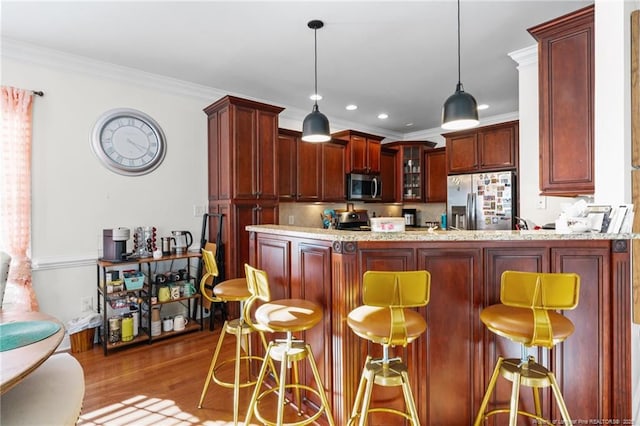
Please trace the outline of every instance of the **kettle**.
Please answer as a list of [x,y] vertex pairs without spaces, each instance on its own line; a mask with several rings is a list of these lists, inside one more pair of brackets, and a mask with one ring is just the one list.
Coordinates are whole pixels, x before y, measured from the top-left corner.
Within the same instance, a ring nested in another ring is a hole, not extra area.
[[174,239],[174,243],[175,251],[177,255],[185,254],[190,246],[192,245],[193,241],[192,234],[188,231],[171,231],[172,236]]

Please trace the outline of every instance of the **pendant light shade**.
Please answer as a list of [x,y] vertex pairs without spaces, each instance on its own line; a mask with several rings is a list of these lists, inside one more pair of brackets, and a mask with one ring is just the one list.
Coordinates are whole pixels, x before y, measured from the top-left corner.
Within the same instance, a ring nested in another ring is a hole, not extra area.
[[[317,95],[314,103],[312,112],[305,117],[303,124],[302,141],[317,143],[331,141],[329,122],[326,116],[319,111],[317,103]],[[314,86],[315,90],[313,94],[318,95],[317,86],[317,30],[323,27],[323,22],[318,20],[313,20],[308,23],[308,27],[314,30]]]
[[457,1],[458,24],[458,81],[455,93],[446,100],[442,112],[442,128],[446,130],[460,130],[473,127],[479,124],[477,108],[477,102],[471,94],[465,92],[461,80],[461,66],[460,43],[460,0]]

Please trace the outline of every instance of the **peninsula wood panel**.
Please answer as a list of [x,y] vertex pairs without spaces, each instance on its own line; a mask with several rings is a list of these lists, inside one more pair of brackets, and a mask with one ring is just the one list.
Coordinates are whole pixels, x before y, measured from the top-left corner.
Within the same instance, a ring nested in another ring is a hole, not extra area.
[[[549,250],[546,243],[530,243],[525,247],[493,248],[485,248],[484,261],[484,276],[485,290],[481,307],[485,307],[500,303],[501,276],[504,271],[510,270],[530,272],[549,272]],[[506,358],[521,358],[521,345],[513,342],[490,331],[483,325],[483,341],[488,343],[482,362],[484,374],[481,389],[479,395],[483,395],[488,385],[493,370],[499,356]],[[511,393],[511,382],[500,377],[489,403],[489,410],[494,409],[499,405],[504,407],[505,401],[509,401]],[[520,392],[519,407],[530,412],[535,412],[530,392]],[[528,352],[544,365],[548,365],[547,351],[543,349],[531,350]],[[549,403],[545,398],[543,407],[544,417],[549,418]],[[519,424],[528,424],[524,419],[519,419]],[[481,400],[476,400],[476,407],[479,407]]]
[[[611,419],[613,414],[609,405],[595,389],[611,389],[612,369],[594,367],[599,365],[613,367],[611,360],[611,351],[615,342],[611,341],[611,308],[610,267],[608,259],[610,250],[608,244],[594,242],[593,247],[586,248],[577,246],[573,247],[553,248],[551,252],[552,272],[574,272],[580,276],[580,289],[578,306],[573,310],[562,313],[574,323],[575,331],[562,345],[557,345],[552,352],[551,367],[555,374],[572,418],[587,421],[591,419]],[[554,406],[553,416],[559,417],[559,413]]]
[[[425,309],[428,326],[426,336],[426,347],[422,357],[418,357],[409,367],[414,387],[418,387],[416,398],[421,422],[432,425],[453,426],[463,424],[474,417],[477,406],[475,397],[481,385],[481,353],[478,349],[478,344],[482,339],[482,331],[477,308],[482,302],[482,252],[480,248],[458,248],[441,246],[439,247],[418,249],[418,269],[425,269],[431,273],[431,285],[430,302]],[[463,317],[466,321],[456,321]]]
[[[576,272],[583,278],[578,308],[564,313],[576,323],[576,333],[551,350],[542,349],[530,352],[544,365],[548,365],[558,378],[572,418],[593,421],[600,419],[622,420],[631,418],[630,339],[630,240],[443,241],[319,241],[309,238],[257,233],[251,240],[284,240],[294,244],[331,245],[331,255],[329,293],[316,287],[308,297],[325,297],[330,300],[324,315],[330,316],[330,336],[324,335],[325,350],[331,354],[332,407],[337,424],[347,424],[364,359],[363,350],[369,346],[347,327],[345,319],[350,311],[361,304],[362,274],[367,270],[399,270],[428,269],[432,277],[430,304],[420,310],[428,322],[427,333],[404,350],[395,350],[406,358],[422,425],[459,425],[472,423],[498,356],[520,356],[518,346],[488,331],[479,319],[480,310],[499,301],[500,276],[505,269],[550,272]],[[376,389],[375,402],[402,408],[402,397],[393,389]],[[544,413],[553,419],[560,419],[548,389],[542,395]],[[509,383],[500,377],[497,392],[490,403],[509,401]],[[295,271],[291,278],[292,294],[306,294],[310,286],[322,285],[316,278],[303,289]],[[397,424],[397,419],[379,416],[373,424]],[[522,391],[521,400],[524,407],[531,407],[530,392]],[[292,255],[291,271],[299,270],[300,256]],[[310,248],[312,255],[309,259],[314,265],[321,263],[315,248]],[[268,256],[287,255],[285,250],[272,250]],[[502,424],[499,417],[493,424]]]
[[[297,257],[297,261],[292,264],[292,297],[310,300],[316,303],[326,312],[331,312],[331,288],[325,284],[331,280],[331,249],[329,245],[325,245],[301,242],[294,245],[292,254]],[[322,384],[327,393],[329,399],[332,393],[332,353],[325,348],[330,347],[331,333],[331,315],[324,315],[322,321],[313,328],[304,332],[304,341],[310,345],[321,376]],[[318,388],[308,363],[304,362],[305,367],[301,374],[303,382],[309,384],[314,388]],[[303,396],[306,403],[310,403],[317,407],[321,405],[320,399],[313,393],[304,391]]]

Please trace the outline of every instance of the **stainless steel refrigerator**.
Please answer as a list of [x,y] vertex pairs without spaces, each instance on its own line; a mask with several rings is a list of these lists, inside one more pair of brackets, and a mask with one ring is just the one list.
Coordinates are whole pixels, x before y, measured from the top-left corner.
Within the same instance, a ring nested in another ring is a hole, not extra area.
[[447,224],[449,228],[469,230],[510,230],[515,228],[517,212],[516,176],[513,171],[482,173],[462,175],[448,175],[447,190]]

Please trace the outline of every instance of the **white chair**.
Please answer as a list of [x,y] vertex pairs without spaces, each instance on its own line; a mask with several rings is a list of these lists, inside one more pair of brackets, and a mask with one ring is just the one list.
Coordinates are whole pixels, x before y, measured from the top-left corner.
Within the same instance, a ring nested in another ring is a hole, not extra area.
[[8,278],[9,270],[11,259],[10,255],[6,252],[0,251],[0,310],[2,307],[2,303]]
[[45,362],[18,384],[0,397],[0,423],[4,426],[20,425],[29,426],[37,425],[42,426],[60,426],[75,425],[80,415],[85,391],[84,373],[81,365],[74,357],[67,353],[59,353],[51,356]]

